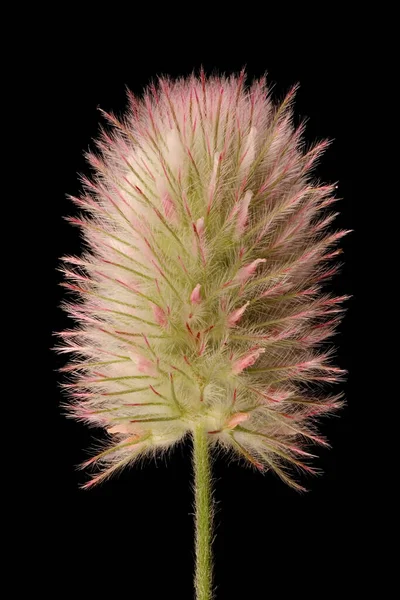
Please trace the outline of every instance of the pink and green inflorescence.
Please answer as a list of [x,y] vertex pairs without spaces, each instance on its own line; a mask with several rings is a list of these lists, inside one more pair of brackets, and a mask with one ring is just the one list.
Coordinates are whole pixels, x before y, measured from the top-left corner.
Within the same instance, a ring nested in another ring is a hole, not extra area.
[[103,130],[97,143],[98,152],[87,155],[94,172],[92,179],[83,178],[84,194],[73,200],[83,213],[69,220],[82,229],[86,248],[80,257],[64,256],[65,285],[75,296],[65,307],[77,326],[61,333],[60,350],[73,356],[66,368],[70,415],[91,425],[106,428],[109,440],[103,449],[84,464],[95,467],[94,477],[83,487],[90,487],[141,457],[169,449],[202,426],[211,446],[219,446],[263,472],[270,470],[296,489],[303,490],[292,471],[316,472],[309,464],[311,443],[328,445],[315,429],[319,417],[342,406],[340,396],[326,395],[323,384],[339,381],[344,372],[330,363],[332,349],[325,344],[341,318],[343,297],[335,297],[323,291],[324,284],[337,270],[338,243],[347,231],[332,231],[335,185],[322,185],[310,175],[327,142],[305,149],[302,124],[294,128],[292,109],[294,88],[278,106],[271,101],[264,78],[246,88],[244,71],[238,77],[191,77],[174,81],[162,77],[139,99],[129,93],[129,107],[123,119],[104,113],[111,127]]

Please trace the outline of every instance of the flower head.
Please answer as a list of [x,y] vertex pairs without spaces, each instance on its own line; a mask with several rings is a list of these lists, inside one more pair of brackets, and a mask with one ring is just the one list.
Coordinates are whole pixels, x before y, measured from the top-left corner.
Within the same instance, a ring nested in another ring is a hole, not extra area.
[[71,352],[74,358],[65,369],[72,376],[66,385],[71,393],[70,411],[74,417],[107,430],[111,443],[84,465],[99,464],[100,470],[85,486],[92,486],[142,455],[173,446],[201,423],[207,430],[210,442],[235,452],[260,470],[272,470],[296,489],[302,489],[287,469],[289,465],[312,472],[306,461],[311,455],[300,446],[308,442],[327,443],[315,433],[315,418],[340,406],[338,397],[324,398],[308,390],[311,382],[335,382],[343,372],[329,364],[330,351],[322,352],[315,347],[332,335],[341,313],[340,299],[321,292],[321,285],[337,270],[328,263],[339,251],[332,249],[346,232],[326,232],[335,215],[327,211],[334,201],[334,186],[317,184],[309,174],[326,145],[325,141],[304,152],[301,127],[293,129],[292,116],[293,89],[279,106],[272,103],[264,79],[245,87],[243,72],[237,77],[188,78],[174,81],[164,78],[147,90],[142,101],[129,94],[129,109],[123,121],[104,113],[113,129],[103,132],[97,143],[99,152],[87,155],[94,172],[92,180],[84,179],[84,194],[74,200],[84,214],[70,220],[81,227],[88,249],[79,257],[64,257],[65,285],[79,298],[66,306],[78,327],[62,333],[62,351]]

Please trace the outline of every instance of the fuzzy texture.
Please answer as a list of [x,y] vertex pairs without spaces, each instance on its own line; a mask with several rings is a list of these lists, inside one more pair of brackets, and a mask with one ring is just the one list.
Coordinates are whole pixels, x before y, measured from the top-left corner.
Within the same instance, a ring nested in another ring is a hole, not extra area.
[[212,479],[208,439],[207,438],[207,433],[201,423],[193,430],[193,450],[194,484],[195,505],[196,509],[195,516],[195,527],[196,537],[195,542],[196,564],[195,587],[197,600],[209,600],[213,597],[212,580],[213,563],[212,562],[212,545],[214,506],[212,494]]
[[336,382],[344,372],[330,364],[331,349],[321,344],[332,335],[341,315],[343,297],[335,298],[322,291],[323,283],[338,270],[331,261],[340,251],[336,245],[346,231],[330,231],[335,185],[322,185],[311,177],[313,167],[328,144],[324,141],[306,149],[302,140],[303,124],[294,129],[291,116],[295,87],[278,106],[271,102],[264,78],[246,88],[244,71],[239,76],[207,78],[202,75],[173,81],[162,77],[139,99],[129,93],[129,108],[123,119],[104,113],[111,127],[103,130],[97,144],[99,152],[87,154],[94,173],[92,179],[83,178],[84,193],[74,201],[83,213],[69,220],[82,228],[86,248],[81,257],[64,257],[65,285],[76,297],[65,306],[78,327],[61,333],[60,351],[73,353],[68,367],[69,414],[93,426],[105,428],[110,438],[106,446],[83,466],[97,465],[98,470],[84,487],[92,486],[142,456],[170,448],[202,424],[212,446],[217,445],[264,472],[270,469],[291,486],[303,490],[289,467],[310,473],[308,444],[328,444],[315,430],[318,417],[341,406],[341,398],[324,394],[323,384]]

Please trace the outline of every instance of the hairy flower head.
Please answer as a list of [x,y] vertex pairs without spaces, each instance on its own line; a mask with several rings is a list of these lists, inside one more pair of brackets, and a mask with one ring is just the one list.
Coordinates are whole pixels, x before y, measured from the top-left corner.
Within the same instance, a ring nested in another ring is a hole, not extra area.
[[306,461],[312,456],[304,447],[309,443],[327,444],[315,431],[316,418],[340,406],[340,398],[309,391],[311,383],[336,382],[343,372],[329,363],[331,351],[321,349],[321,343],[331,335],[340,318],[342,297],[334,298],[320,288],[338,270],[330,261],[340,252],[335,246],[346,232],[327,230],[336,213],[330,213],[335,185],[320,185],[309,174],[328,142],[321,142],[306,150],[302,141],[303,125],[292,126],[293,88],[279,106],[271,102],[264,78],[245,88],[243,71],[238,77],[189,78],[172,81],[162,77],[139,100],[129,93],[129,109],[121,121],[111,114],[104,114],[112,127],[102,132],[97,144],[98,152],[87,155],[94,172],[92,179],[83,178],[84,194],[73,199],[83,213],[70,221],[82,228],[87,248],[80,257],[64,257],[65,286],[74,292],[76,299],[65,306],[78,327],[61,333],[61,351],[72,353],[73,359],[64,370],[69,373],[70,411],[73,416],[97,427],[105,427],[110,439],[105,449],[84,464],[97,464],[100,469],[84,487],[90,487],[141,456],[172,447],[201,423],[207,431],[210,443],[236,453],[261,471],[272,470],[295,489],[303,489],[291,476],[288,466],[313,473]]

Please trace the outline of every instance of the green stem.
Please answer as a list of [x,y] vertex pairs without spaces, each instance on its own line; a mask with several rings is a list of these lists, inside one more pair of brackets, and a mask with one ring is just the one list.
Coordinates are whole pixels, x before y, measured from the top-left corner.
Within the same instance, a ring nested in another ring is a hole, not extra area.
[[194,473],[195,511],[195,535],[196,569],[195,578],[196,600],[212,600],[212,522],[213,518],[212,497],[212,481],[210,460],[207,434],[203,426],[197,426],[193,432],[193,457]]

